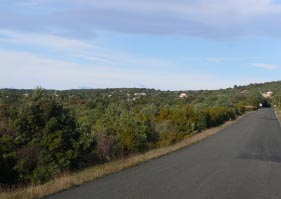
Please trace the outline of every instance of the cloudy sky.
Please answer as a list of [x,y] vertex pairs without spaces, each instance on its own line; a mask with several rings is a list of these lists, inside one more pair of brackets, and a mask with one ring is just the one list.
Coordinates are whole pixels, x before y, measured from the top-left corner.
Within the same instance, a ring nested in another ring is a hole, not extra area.
[[39,85],[45,88],[60,89],[84,88],[131,87],[142,87],[166,90],[213,89],[224,88],[251,83],[281,80],[281,1],[275,0],[105,0],[1,0],[0,9],[0,88],[34,88]]

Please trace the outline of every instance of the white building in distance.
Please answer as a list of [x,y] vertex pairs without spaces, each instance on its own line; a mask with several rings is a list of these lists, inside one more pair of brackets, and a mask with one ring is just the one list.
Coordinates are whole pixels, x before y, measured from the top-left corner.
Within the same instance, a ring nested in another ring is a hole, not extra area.
[[273,96],[273,92],[271,91],[269,91],[266,93],[267,97],[272,97]]
[[179,96],[179,98],[187,98],[187,94],[185,93],[181,93]]
[[146,96],[146,93],[135,93],[134,96],[138,96],[138,97],[142,96]]

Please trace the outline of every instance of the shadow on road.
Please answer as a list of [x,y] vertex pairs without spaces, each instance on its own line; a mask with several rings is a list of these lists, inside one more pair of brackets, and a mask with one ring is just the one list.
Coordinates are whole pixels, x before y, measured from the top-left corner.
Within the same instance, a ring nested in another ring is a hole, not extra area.
[[281,161],[281,157],[279,156],[274,156],[261,154],[257,154],[251,153],[253,154],[247,153],[243,153],[239,155],[235,158],[241,159],[254,160],[258,160],[268,162],[273,162],[280,163]]
[[271,120],[276,121],[277,119],[276,118],[272,118],[260,117],[254,117],[254,119],[261,120]]

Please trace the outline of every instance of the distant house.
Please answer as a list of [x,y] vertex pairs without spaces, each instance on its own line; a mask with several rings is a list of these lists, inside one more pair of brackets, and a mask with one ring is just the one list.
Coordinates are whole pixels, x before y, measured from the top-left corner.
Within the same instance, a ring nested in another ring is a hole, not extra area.
[[272,97],[273,96],[273,92],[272,91],[268,91],[267,93],[266,91],[266,96],[268,97]]
[[28,97],[29,95],[30,94],[26,93],[22,95],[25,97]]
[[134,96],[140,97],[141,96],[146,96],[146,93],[135,93]]
[[251,93],[247,90],[243,90],[239,92],[241,93],[239,94],[247,94]]
[[268,91],[264,93],[261,93],[264,98],[271,98],[273,96],[273,92],[272,91]]
[[[136,93],[134,94],[135,98],[134,96],[133,100],[137,100],[141,98],[142,96],[146,96],[146,93]],[[129,95],[128,96],[129,98]]]
[[179,96],[179,98],[187,98],[187,94],[185,93],[181,93]]
[[54,95],[55,97],[59,97],[59,94],[58,96],[57,91],[55,91]]

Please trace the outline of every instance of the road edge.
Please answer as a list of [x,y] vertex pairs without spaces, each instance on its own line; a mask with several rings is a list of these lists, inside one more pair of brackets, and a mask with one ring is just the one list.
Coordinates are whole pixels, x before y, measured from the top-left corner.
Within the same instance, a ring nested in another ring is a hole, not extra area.
[[150,160],[156,159],[192,145],[208,138],[220,132],[230,126],[236,123],[241,119],[252,112],[249,112],[245,114],[236,118],[236,120],[229,121],[217,127],[207,129],[201,132],[187,137],[181,141],[175,144],[165,147],[163,147],[149,151],[145,153],[132,156],[128,158],[114,161],[101,165],[94,166],[75,173],[66,173],[47,183],[42,185],[35,185],[19,189],[16,189],[3,192],[0,189],[0,199],[37,199],[45,197],[64,191],[73,187],[82,185],[108,175],[122,171],[126,169],[134,167]]
[[275,108],[275,113],[281,127],[281,110],[280,110],[277,108]]

